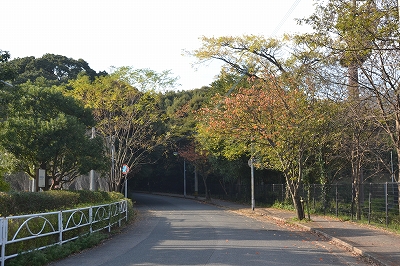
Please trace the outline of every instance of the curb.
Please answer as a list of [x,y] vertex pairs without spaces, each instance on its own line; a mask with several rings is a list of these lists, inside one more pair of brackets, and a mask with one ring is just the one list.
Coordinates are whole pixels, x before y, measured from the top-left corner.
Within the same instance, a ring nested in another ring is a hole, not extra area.
[[[361,249],[356,247],[351,244],[340,239],[332,236],[326,233],[314,228],[299,223],[287,221],[285,218],[276,217],[265,212],[259,211],[257,209],[253,211],[262,216],[267,216],[272,219],[276,221],[286,223],[290,223],[302,228],[311,233],[320,236],[322,236],[330,241],[336,245],[336,246],[341,247],[354,254],[361,257],[369,262],[373,262],[376,266],[391,266],[381,261],[369,253],[364,251]],[[197,200],[199,201],[221,207],[225,209],[230,209],[229,207],[220,205],[214,202],[209,202],[201,200]]]
[[[258,211],[255,208],[254,212],[263,216],[267,216],[272,219],[280,222],[293,224],[304,229],[309,232],[316,235],[324,237],[335,244],[336,246],[341,247],[354,254],[359,256],[368,262],[372,262],[378,266],[391,266],[381,261],[369,253],[366,252],[361,249],[354,246],[353,245],[319,230],[299,223],[287,221],[285,218],[276,217],[265,212]],[[216,202],[204,200],[200,198],[186,197],[186,198],[187,199],[194,200],[200,202],[220,207],[224,209],[230,210],[231,208],[227,206],[220,205]],[[160,193],[153,193],[155,194],[167,196],[178,197],[185,198],[181,195],[176,195]]]
[[336,246],[345,248],[348,251],[363,258],[380,266],[390,266],[376,258],[372,255],[366,252],[361,249],[354,246],[338,238],[332,236],[328,234],[317,229],[312,228],[298,223],[293,223],[297,226],[301,227],[313,234],[320,236],[322,236],[335,244]]

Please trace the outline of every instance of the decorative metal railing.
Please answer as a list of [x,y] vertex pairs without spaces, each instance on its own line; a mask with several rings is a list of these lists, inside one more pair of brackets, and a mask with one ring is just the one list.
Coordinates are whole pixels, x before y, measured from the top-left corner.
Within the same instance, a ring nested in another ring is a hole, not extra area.
[[55,245],[61,245],[69,241],[74,240],[81,236],[106,229],[110,232],[112,227],[116,225],[121,226],[121,222],[128,219],[128,212],[127,201],[123,200],[115,203],[107,204],[76,209],[53,212],[16,216],[4,217],[0,217],[0,228],[1,266],[4,266],[6,260],[14,257],[20,254],[42,249]]

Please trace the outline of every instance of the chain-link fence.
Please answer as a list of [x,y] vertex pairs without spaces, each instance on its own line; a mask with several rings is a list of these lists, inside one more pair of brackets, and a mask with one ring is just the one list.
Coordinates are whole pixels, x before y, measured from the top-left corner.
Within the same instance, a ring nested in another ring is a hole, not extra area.
[[[318,184],[304,185],[300,189],[306,213],[329,214],[354,220],[357,219],[366,220],[370,223],[376,223],[388,225],[400,226],[399,199],[399,193],[400,183],[369,183],[360,185],[359,188],[355,188],[353,184],[340,184],[322,185]],[[265,184],[255,186],[255,199],[257,204],[272,204],[277,202],[282,203],[292,204],[291,198],[285,184]],[[233,195],[237,199],[241,198],[242,200],[250,199],[250,188],[247,184],[246,186],[237,186]]]

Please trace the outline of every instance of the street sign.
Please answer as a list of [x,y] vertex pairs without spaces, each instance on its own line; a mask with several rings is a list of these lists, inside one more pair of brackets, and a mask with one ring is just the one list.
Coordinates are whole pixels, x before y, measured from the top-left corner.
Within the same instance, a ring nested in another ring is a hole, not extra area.
[[38,174],[39,172],[38,177],[38,187],[41,188],[45,188],[46,184],[45,180],[46,176],[45,171],[44,169],[39,169]]
[[127,174],[129,172],[130,168],[125,164],[121,167],[123,168],[121,169],[123,174]]

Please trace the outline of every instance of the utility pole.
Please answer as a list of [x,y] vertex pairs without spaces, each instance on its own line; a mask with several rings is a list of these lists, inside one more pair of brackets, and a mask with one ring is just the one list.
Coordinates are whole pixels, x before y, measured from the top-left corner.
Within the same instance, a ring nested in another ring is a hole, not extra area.
[[[94,191],[96,190],[95,172],[93,169],[92,169],[90,172],[90,185],[89,190]],[[91,139],[94,139],[95,135],[95,127],[92,127]]]
[[[359,95],[358,74],[358,69],[359,69],[358,65],[357,58],[353,58],[350,63],[348,67],[348,96],[351,102],[352,101],[356,101],[359,99]],[[352,0],[352,8],[351,12],[354,17],[356,12],[357,7],[356,0]]]
[[255,161],[254,154],[254,150],[253,137],[251,137],[252,142],[251,145],[251,156],[248,162],[249,167],[250,165],[251,171],[251,208],[254,212],[255,206],[255,192],[254,188],[255,184],[254,177],[254,165]]
[[250,160],[251,160],[251,207],[254,212],[255,206],[255,199],[254,182],[254,157],[252,156]]
[[400,0],[398,0],[397,2],[398,8],[398,12],[399,20],[400,22]]
[[[368,33],[357,33],[356,42],[359,37],[358,43],[352,44],[348,47],[350,51],[354,49],[354,53],[351,57],[348,67],[348,95],[350,101],[359,101],[359,80],[358,75],[360,66],[367,60],[368,56],[358,54],[358,49],[369,49],[372,44],[368,41],[369,36],[364,36]],[[376,8],[374,0],[352,0],[352,6],[351,15],[355,20],[356,18],[358,6],[357,8],[357,1],[362,2],[366,1],[367,9],[363,9],[363,12],[372,12]],[[376,31],[376,27],[375,29],[369,29],[372,31]],[[351,42],[354,40],[345,40]],[[362,47],[356,47],[360,45],[361,43]],[[351,39],[355,37],[350,36]],[[367,40],[364,40],[365,37]]]

